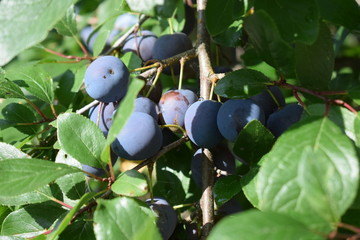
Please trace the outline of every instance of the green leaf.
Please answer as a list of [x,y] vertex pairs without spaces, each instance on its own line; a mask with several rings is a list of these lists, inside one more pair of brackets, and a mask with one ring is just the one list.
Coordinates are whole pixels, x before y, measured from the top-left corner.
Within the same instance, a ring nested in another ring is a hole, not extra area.
[[113,119],[113,121],[112,125],[109,130],[105,145],[108,146],[116,139],[116,137],[120,132],[123,126],[125,125],[128,118],[131,114],[133,110],[135,100],[139,92],[145,84],[144,81],[140,80],[136,78],[133,78],[130,83],[128,90],[124,98],[121,102],[119,106]]
[[11,206],[18,206],[28,204],[40,203],[43,202],[48,201],[53,197],[53,193],[54,189],[53,189],[48,185],[46,185],[42,187],[35,190],[31,192],[26,193],[14,196],[2,196],[2,194],[1,193],[0,200],[0,204]]
[[360,29],[360,14],[359,7],[357,2],[353,0],[317,0],[322,17],[327,20],[336,24],[343,25],[350,29]]
[[[275,211],[285,213],[297,219],[312,228],[322,231],[330,231],[332,227],[339,221],[341,216],[351,204],[355,197],[359,179],[358,173],[359,169],[356,152],[350,139],[341,132],[340,128],[327,118],[309,118],[304,121],[301,121],[294,125],[285,133],[279,138],[273,147],[272,151],[263,158],[260,169],[255,179],[256,183],[256,192],[259,201],[258,204],[259,209],[265,211]],[[306,175],[309,178],[326,181],[326,184],[321,185],[321,190],[314,182],[309,186],[304,187],[304,171],[301,170],[306,163],[304,158],[311,158],[306,160],[315,162],[315,166],[322,168],[320,176],[312,176],[319,173],[311,171]],[[312,202],[312,197],[308,194],[315,194],[308,189],[309,188],[317,193],[318,199],[318,205],[325,206],[322,208],[315,208]],[[305,148],[311,148],[315,155],[307,154],[303,153]]]
[[156,225],[154,213],[152,213],[150,209],[140,205],[136,200],[124,197],[120,197],[112,200],[99,200],[94,216],[95,227],[94,227],[96,239],[103,240],[112,239],[115,235],[117,239],[132,240],[141,240],[145,239],[149,240],[158,239],[162,239]]
[[55,29],[57,30],[59,34],[66,36],[76,36],[78,31],[77,30],[76,20],[75,18],[76,16],[74,10],[74,6],[72,5],[73,6],[69,7],[64,17],[55,25]]
[[148,188],[146,179],[145,179],[144,175],[135,170],[128,170],[120,175],[111,187],[112,191],[119,195],[131,197],[139,197],[144,195],[148,192]]
[[95,56],[99,56],[103,50],[106,44],[106,42],[110,33],[110,30],[106,29],[107,28],[103,26],[98,32],[98,33],[94,42],[93,49],[93,55]]
[[325,90],[329,88],[329,83],[331,79],[332,73],[334,66],[334,54],[332,38],[331,34],[329,30],[325,24],[321,24],[318,36],[316,40],[312,45],[296,44],[295,51],[295,62],[296,75],[298,80],[301,84],[303,86],[310,89]]
[[141,58],[134,53],[135,52],[129,51],[131,52],[126,52],[121,58],[121,59],[125,65],[126,65],[128,69],[132,70],[138,68],[140,68],[142,66],[142,62]]
[[28,237],[35,236],[39,235],[47,230],[61,214],[65,212],[65,210],[59,206],[55,206],[46,202],[41,204],[36,204],[27,206],[11,213],[6,217],[3,223],[2,228],[1,235],[15,235],[24,237]]
[[226,240],[238,239],[247,240],[259,240],[263,239],[272,240],[287,239],[320,240],[324,238],[316,234],[316,233],[300,222],[288,216],[279,213],[271,212],[262,212],[255,210],[248,210],[248,211],[225,218],[217,224],[211,232],[208,239],[213,240],[219,239]]
[[360,113],[358,113],[355,119],[354,124],[355,140],[354,140],[357,147],[358,148],[360,148]]
[[142,13],[146,15],[154,17],[155,16],[161,16],[167,18],[171,17],[175,9],[177,1],[175,0],[126,0],[127,3],[130,8],[133,12],[137,12]]
[[14,83],[11,81],[4,78],[0,77],[0,97],[3,98],[16,98],[25,99],[25,96],[21,89]]
[[14,146],[6,143],[0,142],[0,160],[16,158],[30,158],[30,156],[29,156],[18,149]]
[[215,89],[215,93],[221,96],[229,98],[244,98],[252,96],[260,92],[266,88],[265,84],[271,81],[263,74],[255,70],[249,69],[241,69],[229,73],[224,76],[216,85]]
[[77,172],[81,170],[64,164],[60,164],[49,161],[37,159],[32,159],[25,158],[21,159],[12,159],[4,160],[0,161],[0,196],[14,196],[33,191],[64,175]]
[[241,131],[238,136],[235,142],[233,149],[234,152],[237,156],[251,164],[257,163],[263,155],[270,151],[272,147],[275,142],[275,138],[267,128],[260,122],[256,120],[253,120],[246,125]]
[[[11,213],[11,211],[9,207],[0,205],[0,225],[1,226],[3,222],[7,215]],[[1,227],[0,227],[0,231],[1,231]]]
[[236,195],[242,191],[242,187],[240,183],[240,181],[241,177],[237,175],[229,175],[218,179],[215,183],[214,188],[214,195],[216,203],[218,207],[222,205],[231,199]]
[[244,23],[244,29],[248,34],[251,42],[255,47],[260,57],[267,63],[275,68],[283,74],[290,77],[294,75],[294,50],[281,36],[279,30],[271,16],[262,10],[257,10],[254,14],[249,16],[245,18]]
[[67,10],[72,4],[76,2],[75,0],[65,0],[61,1],[53,0],[47,0],[29,1],[25,2],[21,0],[14,0],[12,1],[1,1],[0,6],[0,11],[2,14],[0,21],[1,34],[0,32],[0,66],[2,66],[9,62],[12,58],[22,51],[40,42],[45,39],[48,33],[53,27],[65,14]]
[[73,113],[66,113],[59,115],[57,122],[58,124],[58,139],[62,148],[65,152],[73,157],[80,162],[87,165],[100,168],[105,164],[100,160],[100,156],[102,151],[104,147],[105,139],[104,135],[96,124],[89,119],[81,115]]
[[312,44],[316,40],[319,29],[319,12],[317,4],[315,0],[305,0],[301,1],[293,0],[256,0],[255,3],[255,9],[256,11],[261,9],[267,12],[274,20],[278,28],[280,33],[285,41],[290,42],[301,42],[305,44]]
[[85,176],[83,172],[79,173],[69,174],[57,179],[56,182],[60,188],[63,193],[70,199],[75,200],[80,199],[85,193],[86,189]]
[[221,33],[226,30],[229,25],[234,21],[232,14],[235,6],[236,0],[225,0],[221,1],[213,0],[208,0],[207,3],[205,11],[206,26],[208,30],[211,35],[216,35]]
[[56,228],[49,236],[48,238],[49,240],[53,240],[57,239],[57,236],[61,234],[67,227],[71,221],[73,217],[77,212],[84,204],[88,202],[92,199],[97,195],[100,193],[91,192],[83,195],[82,197],[74,207],[69,211],[61,222]]
[[53,81],[50,75],[46,72],[40,68],[35,66],[26,66],[24,67],[18,68],[7,71],[6,76],[9,79],[13,81],[17,80],[16,82],[19,86],[24,88],[36,97],[43,101],[51,104],[53,100],[54,96],[53,89]]

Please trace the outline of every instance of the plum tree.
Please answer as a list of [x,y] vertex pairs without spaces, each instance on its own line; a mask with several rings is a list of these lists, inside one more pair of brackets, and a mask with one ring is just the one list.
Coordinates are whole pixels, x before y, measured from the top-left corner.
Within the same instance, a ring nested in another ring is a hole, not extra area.
[[271,131],[276,138],[277,138],[290,127],[290,126],[299,121],[303,112],[303,107],[298,104],[288,104],[282,109],[271,114],[268,119],[266,123],[267,128]]
[[153,101],[148,98],[144,97],[139,97],[137,98],[136,98],[134,106],[134,112],[143,112],[148,114],[153,117],[157,122],[158,119],[158,115],[159,111],[158,107]]
[[258,120],[265,125],[265,116],[263,110],[253,101],[249,99],[232,99],[225,102],[220,108],[218,112],[217,118],[217,122],[218,128],[221,133],[227,140],[231,141],[235,141],[239,133],[247,123],[253,120]]
[[123,46],[122,51],[125,53],[130,51],[135,53],[141,58],[143,62],[145,62],[151,59],[152,59],[153,49],[155,43],[157,39],[156,35],[150,31],[145,30],[143,31],[134,33],[129,36],[126,40]]
[[203,101],[199,101],[194,103],[187,109],[184,120],[185,128],[189,138],[195,144],[200,147],[207,148],[211,148],[219,144],[223,139],[223,138],[217,126],[217,115],[219,110],[221,106],[221,103],[208,100]]
[[[167,34],[162,36],[157,39],[154,45],[153,50],[153,58],[159,60],[163,60],[174,56],[185,51],[189,50],[193,48],[191,39],[186,34],[182,33],[175,33],[173,34]],[[180,65],[178,64],[174,64],[176,65],[173,65],[174,74],[179,74],[180,70]],[[169,67],[162,71],[166,74],[171,74],[171,71]]]
[[197,96],[192,91],[186,90],[170,90],[163,94],[160,100],[159,105],[160,110],[163,122],[166,124],[174,124],[178,125],[182,127],[184,126],[184,119],[186,111],[191,104],[197,100]]
[[105,102],[105,103],[118,101],[126,94],[129,78],[129,72],[127,68],[121,60],[113,56],[104,56],[98,58],[90,64],[86,70],[84,78],[85,84],[85,88],[89,96],[101,102]]
[[117,136],[116,140],[112,144],[112,148],[115,153],[120,157],[130,160],[142,160],[148,158],[152,156],[158,152],[162,145],[162,134],[161,130],[157,124],[153,117],[148,114],[141,112],[133,112],[131,116],[128,119],[125,125]]
[[[211,153],[213,154],[213,158],[215,167],[220,170],[228,173],[231,174],[235,173],[235,160],[234,156],[230,151],[226,145],[222,144],[219,145],[211,149]],[[202,155],[203,151],[200,147],[194,154],[191,163],[191,176],[197,186],[201,187],[202,185]]]
[[113,114],[117,106],[116,104],[111,102],[112,103],[106,103],[102,105],[101,110],[100,108],[101,104],[96,105],[98,106],[92,107],[89,111],[89,116],[90,120],[97,124],[101,130],[104,134],[106,136],[112,124]]
[[[261,93],[251,97],[251,99],[255,101],[262,109],[265,115],[265,119],[269,119],[267,118],[274,112],[280,108],[284,107],[285,105],[285,99],[280,89],[276,86],[272,86],[267,89],[263,90]],[[270,93],[269,92],[270,90],[273,95],[272,97]],[[275,97],[276,101],[274,99]]]
[[161,198],[154,198],[152,202],[151,199],[146,200],[145,202],[149,205],[150,209],[154,212],[157,217],[157,221],[156,222],[162,236],[165,240],[169,239],[173,233],[176,227],[177,223],[177,214],[173,208],[165,199]]

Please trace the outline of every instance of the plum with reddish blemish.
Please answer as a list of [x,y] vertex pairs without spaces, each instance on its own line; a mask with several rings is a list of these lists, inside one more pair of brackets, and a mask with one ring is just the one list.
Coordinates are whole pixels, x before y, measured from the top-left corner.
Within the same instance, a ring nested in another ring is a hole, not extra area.
[[185,114],[189,106],[197,100],[197,96],[192,91],[188,90],[170,90],[162,95],[159,104],[160,111],[164,124],[178,125],[182,127],[184,126],[184,120]]

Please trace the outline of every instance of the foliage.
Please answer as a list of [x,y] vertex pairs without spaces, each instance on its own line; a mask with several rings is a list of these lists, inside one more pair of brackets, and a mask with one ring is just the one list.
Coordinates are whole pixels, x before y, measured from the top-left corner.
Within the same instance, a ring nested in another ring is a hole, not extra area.
[[[143,64],[135,52],[122,53],[123,35],[132,33],[134,24],[113,32],[117,17],[125,13],[131,13],[139,23],[139,29],[152,31],[158,36],[185,31],[196,48],[197,35],[191,27],[199,17],[199,30],[204,25],[211,38],[209,47],[211,66],[207,66],[218,100],[235,99],[247,99],[273,86],[279,87],[286,98],[286,104],[297,102],[305,108],[301,119],[277,138],[259,121],[253,120],[240,130],[235,142],[224,141],[236,158],[236,172],[230,173],[215,171],[218,176],[213,187],[215,222],[208,239],[351,239],[360,239],[360,224],[358,217],[360,206],[359,176],[360,142],[360,70],[360,10],[356,0],[252,0],[208,0],[205,11],[198,14],[192,1],[172,0],[105,0],[101,1],[71,0],[41,0],[35,1],[3,0],[0,4],[0,136],[0,239],[162,239],[156,223],[159,216],[150,209],[144,200],[155,197],[165,198],[176,209],[178,216],[177,228],[170,239],[188,239],[209,234],[202,228],[201,190],[192,178],[191,159],[197,147],[186,138],[186,131],[178,126],[160,126],[172,130],[169,136],[163,135],[164,143],[157,155],[143,161],[130,161],[115,157],[110,147],[134,110],[135,99],[139,93],[145,95],[156,91],[155,82],[160,80],[165,94],[171,88],[184,86],[199,92],[199,64],[194,53],[180,53],[189,61],[178,77],[161,73],[163,67],[179,64],[175,59],[162,60],[162,67],[157,60]],[[130,71],[130,82],[125,97],[120,100],[109,131],[104,135],[98,126],[87,117],[88,109],[96,103],[86,92],[83,80],[87,66],[101,55],[112,55],[121,59]],[[234,200],[241,205],[242,211],[230,216],[222,214],[221,208]],[[82,171],[82,164],[104,171],[102,176]],[[93,30],[88,38],[82,40],[81,29],[90,24]],[[234,70],[229,73],[213,73],[212,67],[225,66]],[[195,236],[190,234],[195,222]]]

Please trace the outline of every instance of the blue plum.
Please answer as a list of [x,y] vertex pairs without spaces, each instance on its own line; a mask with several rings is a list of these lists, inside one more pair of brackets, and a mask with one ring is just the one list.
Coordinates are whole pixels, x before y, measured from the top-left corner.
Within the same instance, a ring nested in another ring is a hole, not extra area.
[[303,112],[303,107],[297,104],[290,104],[288,105],[287,105],[282,109],[278,111],[271,114],[268,119],[266,124],[267,128],[271,131],[276,138],[277,138],[290,127],[290,126],[299,121]]
[[[267,90],[263,90],[261,93],[251,97],[251,99],[257,103],[263,110],[265,115],[265,119],[269,119],[267,118],[274,112],[285,105],[285,99],[280,89],[276,86],[273,86],[268,88],[269,89]],[[271,96],[268,90],[272,91],[271,92],[277,101],[279,105],[279,107],[277,104],[272,96]]]
[[101,130],[104,134],[106,136],[112,124],[113,114],[113,113],[117,106],[113,103],[105,103],[101,108],[101,112],[100,109],[100,104],[96,105],[98,106],[92,107],[89,111],[89,116],[90,120],[97,124]]
[[224,137],[228,140],[234,142],[236,139],[239,133],[247,123],[253,120],[258,120],[265,125],[265,116],[263,110],[253,101],[249,99],[232,99],[227,101],[223,104],[219,110],[217,117],[217,125],[219,130]]
[[121,15],[117,17],[117,18],[114,25],[114,29],[121,31],[123,31],[131,27],[137,23],[138,21],[137,17],[134,15],[129,13],[125,13]]
[[184,122],[186,131],[191,141],[195,144],[200,147],[207,148],[211,148],[219,144],[223,139],[223,138],[217,126],[217,115],[219,110],[221,106],[221,103],[208,100],[196,102],[189,107],[186,112]]
[[197,100],[197,96],[192,92],[188,90],[170,90],[163,94],[160,100],[159,105],[161,115],[162,119],[165,124],[173,124],[178,125],[182,127],[184,126],[184,119],[186,111],[191,104]]
[[146,113],[150,115],[157,121],[158,119],[158,115],[159,111],[158,107],[153,101],[148,98],[144,97],[139,97],[135,99],[134,110],[132,111],[137,112],[142,112]]
[[[158,38],[153,48],[153,52],[152,54],[153,58],[159,60],[163,60],[169,58],[193,48],[191,39],[186,34],[182,33],[173,33],[175,34],[170,34],[164,35]],[[174,74],[179,74],[180,70],[180,64],[178,63],[174,65],[173,64]],[[170,67],[169,67],[165,69],[164,68],[163,73],[167,74],[171,74],[171,72]]]
[[125,125],[117,136],[116,140],[112,144],[112,149],[119,157],[124,158],[130,160],[142,160],[151,157],[157,153],[160,149],[162,145],[162,133],[160,128],[157,124],[153,117],[148,114],[141,112],[133,112],[127,121]]
[[154,198],[152,203],[151,199],[146,200],[145,202],[149,205],[150,209],[154,212],[157,217],[157,218],[156,222],[162,236],[165,240],[169,239],[173,233],[176,227],[177,223],[177,214],[175,210],[173,208],[165,199],[161,198]]
[[126,40],[123,46],[122,51],[125,53],[130,51],[135,53],[141,58],[143,62],[145,62],[151,59],[152,59],[152,51],[155,43],[157,39],[156,35],[150,31],[144,30],[145,31],[138,32],[135,34],[131,34]]
[[[221,144],[211,149],[211,153],[213,154],[214,164],[217,169],[228,172],[228,173],[233,174],[235,173],[235,158],[226,145]],[[192,178],[196,184],[197,186],[202,187],[202,148],[201,148],[197,150],[193,156],[191,163],[191,174]]]
[[[88,50],[92,52],[96,37],[97,37],[98,33],[96,31],[92,36],[91,33],[95,30],[90,26],[86,26],[80,31],[80,35],[81,39],[85,45]],[[89,36],[91,35],[91,37]],[[89,38],[90,37],[90,40]]]
[[118,101],[123,98],[126,93],[128,85],[129,77],[129,72],[127,68],[121,60],[113,56],[104,56],[98,58],[90,64],[86,70],[84,79],[85,83],[85,88],[89,96],[101,102],[105,102],[106,103]]

